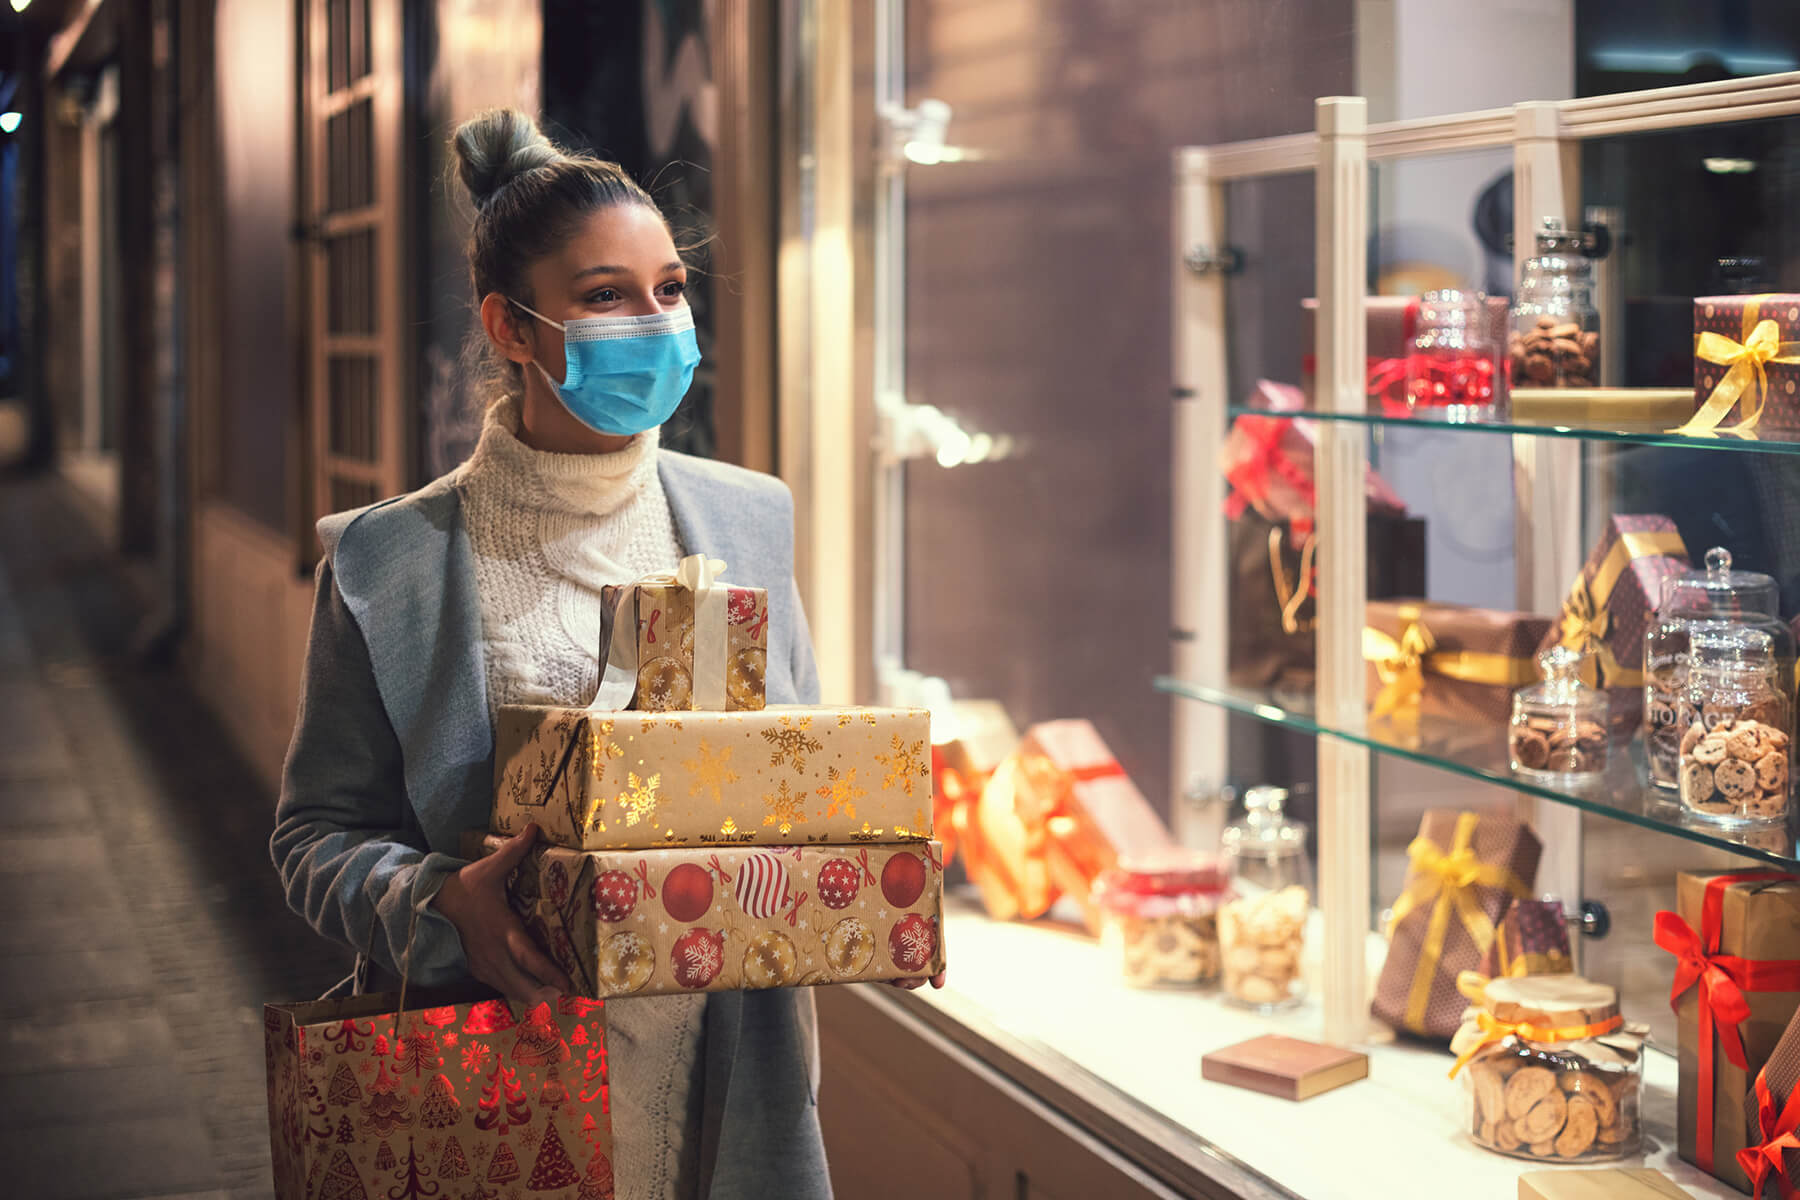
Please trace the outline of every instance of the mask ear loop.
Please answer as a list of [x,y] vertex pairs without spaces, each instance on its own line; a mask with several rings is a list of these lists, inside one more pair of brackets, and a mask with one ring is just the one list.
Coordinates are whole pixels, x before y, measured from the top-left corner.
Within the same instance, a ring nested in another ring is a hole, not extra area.
[[[560,332],[567,333],[566,324],[554,321],[521,302],[503,295],[506,301]],[[551,388],[553,393],[559,394],[558,389],[564,386],[551,377],[534,356],[531,361],[543,377],[546,384]],[[565,363],[565,379],[574,364],[566,358]]]

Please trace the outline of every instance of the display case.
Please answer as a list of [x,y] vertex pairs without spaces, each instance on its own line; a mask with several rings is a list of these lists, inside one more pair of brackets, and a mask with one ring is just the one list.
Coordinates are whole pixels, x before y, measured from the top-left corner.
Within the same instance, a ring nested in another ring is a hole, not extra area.
[[[821,999],[826,1022],[892,1010],[894,1029],[947,1042],[1133,1161],[1177,1194],[1299,1196],[1395,1194],[1396,1170],[1459,1194],[1509,1194],[1524,1165],[1470,1138],[1445,1046],[1393,1035],[1370,1012],[1424,804],[1503,813],[1526,824],[1542,848],[1528,894],[1561,900],[1580,974],[1614,990],[1622,1019],[1650,1025],[1631,1163],[1661,1167],[1695,1195],[1736,1194],[1677,1158],[1672,959],[1652,943],[1652,913],[1673,906],[1677,870],[1798,865],[1792,823],[1744,828],[1694,820],[1646,774],[1636,701],[1620,698],[1634,665],[1612,631],[1603,685],[1613,734],[1601,771],[1515,772],[1507,730],[1513,689],[1536,680],[1536,653],[1565,634],[1565,603],[1615,516],[1640,514],[1649,476],[1748,476],[1750,462],[1790,465],[1800,443],[1776,432],[1753,438],[1675,432],[1695,410],[1693,387],[1636,370],[1651,341],[1626,294],[1643,242],[1559,271],[1583,290],[1577,335],[1519,351],[1586,358],[1554,388],[1511,386],[1507,407],[1440,422],[1371,398],[1369,344],[1379,305],[1370,303],[1380,195],[1409,185],[1390,167],[1474,155],[1511,171],[1510,253],[1481,289],[1510,296],[1547,218],[1585,239],[1633,176],[1583,185],[1583,170],[1620,140],[1735,123],[1800,124],[1800,74],[1374,124],[1356,97],[1319,100],[1314,132],[1177,151],[1169,206],[1172,498],[1167,560],[1134,518],[1108,509],[1105,489],[1150,436],[1117,420],[1126,403],[1081,374],[1067,388],[1094,398],[1074,420],[1007,372],[1018,346],[1044,346],[1030,312],[992,313],[978,326],[953,289],[1007,265],[996,231],[954,226],[965,259],[919,283],[908,235],[948,237],[974,187],[953,172],[931,186],[930,222],[910,223],[907,167],[883,174],[875,249],[877,309],[891,317],[924,299],[960,315],[877,337],[877,400],[890,434],[877,457],[874,642],[885,700],[939,684],[958,699],[1002,695],[1020,727],[1059,715],[1091,717],[1192,849],[1211,851],[1234,814],[1204,800],[1264,781],[1289,787],[1314,867],[1312,899],[1292,936],[1304,998],[1284,1008],[1234,1006],[1222,988],[1132,988],[1109,951],[1071,920],[995,920],[969,890],[946,900],[951,981],[943,992]],[[1220,455],[1233,420],[1270,415],[1260,381],[1308,376],[1316,473],[1316,554],[1258,560],[1277,608],[1281,580],[1317,576],[1303,666],[1260,685],[1233,676],[1245,599],[1235,591]],[[1407,439],[1447,462],[1456,501],[1493,510],[1497,564],[1444,589],[1428,574],[1423,618],[1394,590],[1393,652],[1377,662],[1367,652],[1372,579],[1411,543],[1381,522],[1368,470],[1398,464]],[[1268,1031],[1355,1047],[1371,1055],[1369,1079],[1291,1106],[1199,1080],[1201,1054]],[[1139,686],[1119,627],[1159,626],[1142,598],[1168,582],[1169,669]],[[1458,635],[1491,671],[1480,676],[1435,675],[1444,648]],[[1069,182],[1015,160],[994,168],[1023,194]],[[1082,318],[1144,321],[1162,300],[1137,287],[1120,316],[1097,303]],[[981,402],[958,409],[945,386],[948,362],[981,382]],[[999,447],[1010,434],[1013,451],[946,473],[958,447]],[[1100,677],[1167,700],[1167,710],[1089,686]],[[935,429],[937,463],[894,449]],[[1070,494],[1091,498],[1079,528],[1063,523]],[[1718,515],[1697,496],[1677,526]],[[1309,359],[1298,343],[1309,299],[1314,333]],[[1455,703],[1433,703],[1435,679],[1453,679]],[[1105,262],[1095,246],[1071,237],[1055,244]],[[1166,745],[1133,732],[1168,719]],[[1691,348],[1685,328],[1671,353],[1686,367]],[[955,1122],[917,1117],[952,1142]],[[1687,539],[1695,563],[1715,539]]]

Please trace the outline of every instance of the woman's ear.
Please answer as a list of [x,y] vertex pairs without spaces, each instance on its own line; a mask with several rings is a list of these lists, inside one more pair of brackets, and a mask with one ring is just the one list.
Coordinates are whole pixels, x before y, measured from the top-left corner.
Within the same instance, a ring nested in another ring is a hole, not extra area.
[[495,291],[483,297],[480,309],[481,322],[492,345],[508,360],[522,365],[533,360],[535,352],[530,332],[517,317],[512,304]]

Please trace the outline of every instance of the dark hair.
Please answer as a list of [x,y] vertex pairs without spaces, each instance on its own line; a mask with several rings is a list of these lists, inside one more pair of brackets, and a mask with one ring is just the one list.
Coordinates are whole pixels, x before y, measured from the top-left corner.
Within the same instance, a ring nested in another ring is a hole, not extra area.
[[[490,109],[462,123],[450,139],[458,176],[476,211],[467,253],[476,305],[490,292],[538,307],[527,276],[532,263],[557,249],[593,211],[635,203],[661,213],[651,196],[619,165],[589,155],[564,151],[543,134],[530,116],[513,109]],[[470,341],[471,357],[488,368],[480,373],[505,391],[515,390],[521,378],[517,366],[492,353],[484,334],[477,328]],[[514,304],[509,306],[516,319],[529,322],[533,319]]]

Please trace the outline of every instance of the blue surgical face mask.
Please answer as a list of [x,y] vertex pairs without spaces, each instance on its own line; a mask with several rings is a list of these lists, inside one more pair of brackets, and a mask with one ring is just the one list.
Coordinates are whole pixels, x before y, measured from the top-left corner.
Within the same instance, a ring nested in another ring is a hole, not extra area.
[[662,424],[673,414],[688,389],[700,358],[691,309],[684,303],[673,310],[638,316],[579,318],[560,324],[519,303],[527,313],[564,332],[565,377],[560,384],[533,361],[573,417],[598,433],[629,437]]

